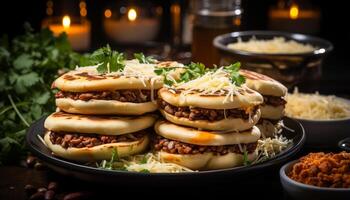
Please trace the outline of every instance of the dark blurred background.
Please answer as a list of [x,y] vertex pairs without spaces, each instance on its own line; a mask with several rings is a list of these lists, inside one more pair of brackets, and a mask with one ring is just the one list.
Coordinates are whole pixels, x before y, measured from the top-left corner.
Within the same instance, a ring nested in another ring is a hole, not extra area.
[[[309,34],[323,38],[332,42],[334,46],[334,50],[327,58],[323,66],[322,80],[320,90],[324,93],[333,93],[333,86],[337,86],[337,94],[348,94],[349,90],[347,84],[349,84],[348,77],[350,70],[350,63],[348,59],[348,48],[350,44],[350,29],[347,27],[349,18],[347,2],[343,1],[309,0],[290,1],[276,0],[241,0],[239,4],[243,11],[240,23],[239,30],[267,30],[272,29],[269,18],[269,13],[271,8],[281,6],[284,2],[284,6],[288,6],[292,3],[299,5],[301,10],[305,7],[314,9],[320,14],[318,28],[312,30]],[[189,12],[189,1],[185,0],[176,0],[122,1],[100,0],[99,1],[87,0],[85,1],[87,13],[86,17],[91,23],[91,43],[88,48],[83,50],[88,52],[101,46],[109,43],[115,48],[125,50],[125,45],[114,41],[108,37],[104,29],[103,21],[106,17],[106,10],[109,9],[113,12],[123,5],[137,5],[146,10],[155,10],[159,15],[159,30],[156,36],[152,39],[153,43],[147,43],[146,47],[150,46],[155,47],[154,54],[161,53],[165,51],[171,52],[165,55],[164,59],[174,59],[187,61],[191,59],[190,48],[190,42],[184,40],[186,17]],[[80,0],[55,0],[53,1],[41,0],[36,1],[10,1],[2,2],[0,7],[1,35],[6,34],[11,38],[19,34],[23,33],[23,24],[28,21],[36,31],[42,27],[43,20],[49,16],[48,11],[49,2],[53,3],[53,12],[50,16],[61,16],[67,12],[71,15],[79,15]],[[174,12],[179,13],[180,27],[174,26]],[[306,32],[301,28],[294,28],[292,32]]]

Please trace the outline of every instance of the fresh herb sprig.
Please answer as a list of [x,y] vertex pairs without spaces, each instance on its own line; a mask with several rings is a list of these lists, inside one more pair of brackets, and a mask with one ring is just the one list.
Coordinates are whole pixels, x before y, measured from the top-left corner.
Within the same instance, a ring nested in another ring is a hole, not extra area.
[[175,83],[173,79],[169,79],[168,74],[171,71],[177,68],[172,67],[169,67],[167,68],[155,68],[154,73],[155,71],[155,74],[162,76],[163,76],[164,80],[163,81],[165,85],[170,86],[174,84]]
[[239,70],[241,66],[240,62],[236,62],[236,63],[226,66],[224,66],[224,68],[229,74],[230,72],[230,78],[232,82],[233,83],[238,86],[239,86],[245,83],[245,77],[240,74],[239,71]]
[[21,156],[24,157],[27,152],[24,140],[25,132],[29,125],[43,116],[55,111],[54,93],[49,84],[53,82],[57,77],[59,73],[63,73],[69,69],[73,69],[77,65],[88,62],[88,58],[72,51],[66,34],[61,34],[56,38],[49,29],[44,29],[39,32],[34,32],[30,25],[26,23],[25,28],[25,33],[10,40],[4,36],[0,39],[0,139],[0,165],[18,162]]
[[246,166],[251,165],[251,162],[248,157],[248,151],[246,150],[246,146],[244,146],[243,153],[243,164]]
[[[206,68],[204,64],[200,63],[193,63],[193,62],[183,67],[184,71],[180,74],[180,78],[174,82],[173,80],[169,80],[167,77],[169,72],[175,69],[176,68],[157,68],[153,71],[158,75],[162,75],[164,78],[164,82],[165,84],[170,86],[176,83],[184,83],[202,76],[206,73],[215,71],[219,68],[215,65],[214,68]],[[240,63],[236,61],[236,63],[226,66],[222,67],[226,72],[230,74],[230,78],[233,84],[239,86],[245,83],[245,77],[241,75],[240,75],[239,71],[240,67]]]
[[206,70],[205,65],[201,63],[193,63],[193,62],[186,66],[185,65],[186,70],[180,75],[180,79],[179,82],[187,82],[194,79],[198,78],[203,75],[205,74]]
[[152,58],[154,57],[148,56],[146,57],[143,53],[134,53],[134,58],[138,60],[140,62],[138,63],[147,64],[152,64],[156,63],[156,60]]
[[90,57],[90,60],[92,64],[98,65],[97,69],[98,73],[102,74],[107,73],[122,71],[123,70],[125,66],[123,62],[124,62],[125,58],[124,54],[117,51],[111,49],[111,48],[107,43],[106,47],[103,47],[93,52]]

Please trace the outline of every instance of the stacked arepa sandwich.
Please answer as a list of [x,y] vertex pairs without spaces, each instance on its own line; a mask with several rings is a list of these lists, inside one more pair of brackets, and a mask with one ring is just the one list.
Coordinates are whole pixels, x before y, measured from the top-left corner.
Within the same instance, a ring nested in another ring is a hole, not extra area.
[[284,115],[285,103],[286,105],[285,97],[288,91],[286,87],[277,81],[265,75],[257,73],[252,71],[244,70],[240,70],[241,75],[243,75],[246,79],[246,85],[251,89],[256,91],[262,95],[264,99],[264,103],[261,106],[261,118],[256,126],[261,130],[262,137],[271,137],[275,135],[280,132],[282,123],[281,119]]
[[151,113],[157,109],[157,92],[163,85],[163,77],[159,76],[154,73],[155,68],[163,63],[143,63],[137,60],[123,60],[118,63],[119,70],[110,71],[110,68],[117,69],[109,63],[103,66],[108,69],[101,69],[102,64],[90,67],[81,67],[73,71],[66,73],[54,81],[53,86],[59,90],[56,94],[56,103],[58,111],[50,115],[45,122],[45,127],[47,131],[44,137],[45,142],[55,155],[71,160],[80,161],[93,161],[97,160],[110,159],[113,152],[117,152],[119,157],[123,157],[140,153],[145,151],[149,146],[149,134],[144,130],[153,126],[157,117]]
[[153,148],[158,152],[161,159],[165,162],[170,162],[178,164],[194,170],[229,168],[243,165],[245,159],[251,160],[255,158],[257,142],[260,137],[260,132],[258,128],[254,126],[259,120],[260,116],[260,112],[259,105],[263,103],[263,97],[255,91],[235,82],[237,78],[241,80],[237,70],[237,74],[227,67],[222,67],[206,71],[206,73],[191,80],[182,82],[176,83],[171,86],[160,89],[158,93],[158,102],[160,111],[166,120],[160,120],[156,122],[155,129],[157,136],[153,144]]

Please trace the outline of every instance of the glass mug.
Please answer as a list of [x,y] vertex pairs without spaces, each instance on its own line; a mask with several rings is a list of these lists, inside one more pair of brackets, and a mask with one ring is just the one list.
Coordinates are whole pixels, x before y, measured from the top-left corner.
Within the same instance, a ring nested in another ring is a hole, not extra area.
[[191,0],[191,9],[194,16],[192,39],[192,60],[195,62],[200,62],[204,64],[208,67],[215,65],[213,64],[219,65],[220,59],[218,51],[214,48],[213,44],[213,40],[216,36],[234,31],[240,30],[241,22],[242,11],[241,6],[241,0]]

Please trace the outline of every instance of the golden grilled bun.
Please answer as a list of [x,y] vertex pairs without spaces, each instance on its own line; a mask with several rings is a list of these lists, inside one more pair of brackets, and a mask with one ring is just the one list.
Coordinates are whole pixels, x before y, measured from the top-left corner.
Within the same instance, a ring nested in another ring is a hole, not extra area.
[[124,157],[141,153],[145,151],[148,147],[149,142],[149,138],[148,134],[136,141],[130,142],[124,142],[105,144],[92,147],[88,147],[80,148],[69,147],[66,149],[59,145],[53,144],[50,140],[49,132],[47,132],[44,137],[44,140],[47,146],[55,155],[66,159],[75,161],[86,162],[102,160],[109,160],[112,155],[113,149],[115,149],[119,157]]
[[192,120],[192,121],[187,118],[181,117],[177,117],[166,112],[162,109],[160,109],[161,114],[169,121],[176,124],[186,126],[208,130],[215,130],[219,131],[232,130],[239,131],[246,130],[251,128],[259,121],[260,115],[260,110],[258,109],[256,113],[256,114],[251,116],[251,120],[247,119],[247,120],[240,118],[228,118],[216,121],[202,120]]
[[[163,79],[159,76],[153,74],[154,78],[142,78],[129,76],[119,75],[118,73],[104,74],[98,74],[96,69],[96,65],[91,67],[82,67],[77,70],[71,71],[61,76],[55,80],[52,86],[57,88],[63,91],[78,92],[99,91],[112,91],[126,89],[148,89],[148,90],[161,88],[163,85]],[[141,65],[141,69],[144,69],[148,67],[153,70],[149,64],[137,64]]]
[[240,74],[244,76],[246,79],[246,83],[247,87],[256,91],[263,95],[279,96],[281,97],[286,95],[288,91],[286,87],[279,82],[265,75],[257,73],[252,71],[246,70],[240,70]]
[[170,104],[177,106],[190,106],[202,108],[213,109],[226,109],[243,108],[252,107],[263,103],[263,97],[258,93],[248,88],[244,89],[245,88],[238,88],[240,95],[233,96],[233,98],[222,95],[202,95],[196,92],[189,94],[183,95],[183,92],[179,93],[172,92],[171,89],[165,88],[161,88],[158,92],[159,97]]
[[229,131],[230,132],[207,131],[177,125],[164,120],[160,120],[156,122],[155,127],[154,127],[157,134],[165,138],[191,144],[209,146],[217,146],[239,144],[244,144],[253,143],[257,142],[260,137],[260,132],[257,127],[253,126],[252,129],[241,132]]
[[[175,163],[194,170],[209,170],[229,168],[236,167],[243,165],[244,161],[243,154],[230,153],[223,155],[216,155],[212,153],[194,154],[173,154],[161,151],[159,152],[160,158],[163,162]],[[253,153],[248,154],[248,160],[254,160],[257,155],[254,151]]]
[[57,98],[56,101],[56,106],[62,110],[69,113],[85,114],[104,115],[142,115],[142,114],[155,111],[158,107],[155,102],[134,103],[128,102],[124,102],[113,100],[97,100],[93,99],[88,101],[76,100],[69,98]]
[[89,133],[107,135],[120,135],[124,134],[133,133],[147,128],[152,126],[155,122],[157,116],[151,114],[140,116],[130,116],[126,117],[116,116],[96,116],[82,115],[72,114],[61,112],[55,112],[48,117],[45,121],[44,126],[46,129],[58,132],[63,131],[61,132]]

